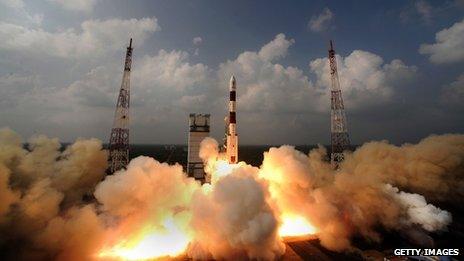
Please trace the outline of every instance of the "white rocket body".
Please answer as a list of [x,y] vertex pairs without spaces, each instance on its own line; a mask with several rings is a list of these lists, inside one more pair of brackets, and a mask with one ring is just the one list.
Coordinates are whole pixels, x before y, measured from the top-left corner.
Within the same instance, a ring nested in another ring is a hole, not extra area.
[[236,130],[236,81],[233,75],[230,80],[229,89],[230,93],[229,108],[229,123],[227,137],[227,143],[226,152],[227,158],[230,164],[234,164],[238,163],[238,138]]

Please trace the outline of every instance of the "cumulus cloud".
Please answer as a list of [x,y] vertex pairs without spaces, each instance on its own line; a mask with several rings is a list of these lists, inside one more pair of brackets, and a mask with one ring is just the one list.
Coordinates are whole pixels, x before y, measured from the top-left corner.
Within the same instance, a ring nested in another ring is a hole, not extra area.
[[[307,118],[302,114],[310,112],[318,114],[329,111],[329,94],[330,82],[327,58],[314,59],[310,64],[311,74],[307,75],[300,67],[282,65],[280,60],[287,55],[295,41],[283,34],[277,34],[273,39],[255,51],[246,51],[241,53],[234,59],[221,63],[218,68],[210,68],[206,64],[192,62],[190,54],[181,50],[161,50],[153,55],[137,56],[134,61],[131,77],[131,105],[137,112],[132,120],[134,128],[155,128],[161,132],[159,125],[174,127],[183,124],[179,119],[185,117],[192,111],[225,113],[226,108],[227,82],[231,75],[235,75],[238,82],[238,106],[245,116],[244,123],[252,127],[258,125],[261,131],[282,124],[282,119],[302,130]],[[0,106],[6,109],[1,111],[5,118],[11,121],[18,117],[28,119],[36,125],[53,126],[57,124],[70,126],[66,136],[87,131],[90,136],[91,130],[83,130],[75,123],[79,122],[102,129],[101,125],[110,126],[112,112],[121,81],[122,73],[120,63],[112,62],[96,66],[84,73],[75,81],[59,86],[45,86],[42,77],[13,74],[0,77]],[[398,89],[415,79],[417,67],[406,65],[400,60],[395,59],[389,63],[384,63],[381,57],[372,53],[361,51],[355,51],[347,57],[338,57],[340,77],[344,98],[349,109],[361,109],[390,101]],[[126,36],[121,36],[121,46],[114,47],[122,57],[122,48],[127,42]],[[180,139],[183,134],[166,131],[166,135]],[[220,116],[214,124],[224,124]],[[143,141],[150,135],[136,137]],[[38,116],[34,113],[38,111],[45,112]],[[271,118],[269,111],[274,113]],[[299,116],[288,117],[291,114]]]
[[[168,115],[164,112],[164,108],[169,108],[169,114],[173,117],[186,117],[191,110],[209,110],[213,107],[213,102],[205,102],[210,98],[216,97],[217,93],[215,83],[214,75],[209,67],[201,63],[190,63],[188,52],[175,50],[167,51],[163,49],[153,56],[146,55],[139,60],[134,68],[132,76],[132,84],[138,88],[138,92],[133,95],[134,101],[139,104],[143,104],[145,110],[149,111],[154,109],[159,110],[161,114]],[[145,121],[150,119],[139,118]],[[151,115],[151,112],[146,115]]]
[[117,50],[128,43],[128,35],[138,40],[134,43],[139,47],[147,38],[160,29],[156,18],[152,18],[132,19],[125,20],[119,19],[97,20],[87,20],[82,23],[80,32],[71,28],[62,31],[52,32],[46,31],[41,28],[37,29],[33,29],[12,23],[0,22],[0,37],[7,40],[0,42],[0,49],[36,53],[45,53],[49,55],[65,58],[93,57],[111,51]]
[[85,106],[96,107],[114,107],[114,98],[118,92],[117,86],[120,84],[121,79],[116,75],[121,74],[120,70],[119,73],[115,68],[103,66],[99,66],[93,69],[92,69],[85,75],[83,79],[71,83],[68,87],[61,90],[62,94],[77,103]]
[[450,27],[442,30],[438,32],[435,36],[436,42],[432,44],[421,44],[419,50],[420,54],[429,55],[429,60],[433,63],[437,64],[454,63],[464,61],[464,20],[457,22]]
[[138,61],[133,74],[133,79],[143,87],[150,88],[154,85],[160,88],[172,89],[181,91],[193,86],[206,82],[209,70],[206,65],[200,63],[194,64],[190,64],[188,60],[189,56],[188,52],[174,50],[169,52],[165,50],[160,50],[156,56],[144,56]]
[[50,2],[57,4],[63,8],[64,9],[74,11],[81,11],[88,12],[92,11],[96,4],[97,4],[97,0],[47,0]]
[[[330,108],[330,86],[329,67],[327,58],[314,59],[310,64],[310,74],[306,74],[300,67],[282,65],[279,59],[290,50],[292,40],[279,38],[285,45],[276,45],[274,40],[263,46],[280,46],[280,52],[272,52],[282,54],[271,58],[261,55],[261,51],[246,51],[240,54],[236,58],[220,64],[217,74],[217,86],[226,86],[231,74],[236,76],[238,87],[237,93],[238,97],[237,104],[240,112],[238,116],[241,123],[246,125],[249,132],[261,132],[266,133],[271,129],[273,139],[288,143],[290,138],[287,132],[281,132],[277,131],[282,124],[288,124],[296,132],[292,136],[304,137],[304,128],[311,126],[307,123],[316,124],[323,123]],[[379,55],[368,52],[358,50],[346,57],[337,56],[342,90],[347,110],[360,112],[380,106],[393,101],[403,93],[402,88],[406,88],[418,78],[416,67],[404,64],[401,60],[395,59],[386,64]],[[253,137],[247,132],[242,135],[242,139],[249,139],[253,142],[268,142],[269,136]],[[223,97],[227,94],[223,91],[216,92]],[[224,107],[224,103],[218,103],[221,107],[217,107],[217,111]],[[212,98],[220,101],[221,96]]]
[[[251,111],[274,111],[281,110],[282,112],[297,111],[306,111],[308,108],[308,102],[315,93],[308,78],[299,68],[290,66],[286,67],[276,62],[280,58],[285,56],[289,48],[295,41],[291,39],[286,39],[284,34],[279,34],[270,42],[263,46],[259,52],[246,51],[242,53],[234,60],[223,63],[219,66],[218,75],[220,82],[230,78],[230,75],[235,75],[238,83],[238,104],[240,110]],[[227,86],[224,82],[223,86]]]
[[285,34],[281,33],[277,35],[276,35],[275,39],[263,46],[258,53],[259,57],[266,61],[270,61],[281,58],[286,56],[288,49],[291,45],[295,43],[294,39],[286,39],[286,38]]
[[[320,58],[310,61],[310,69],[315,78],[314,82],[309,79],[300,68],[291,66],[286,67],[278,63],[279,59],[285,56],[290,46],[295,42],[291,39],[286,39],[284,34],[279,34],[270,42],[262,47],[258,53],[249,51],[241,53],[236,59],[221,64],[218,71],[219,79],[227,79],[228,75],[235,74],[239,85],[238,97],[238,104],[243,111],[275,111],[284,112],[327,111],[330,92],[330,72],[327,58]],[[407,66],[398,58],[386,64],[380,56],[366,51],[356,50],[346,57],[337,56],[339,75],[344,98],[350,109],[358,109],[373,106],[390,101],[394,95],[396,90],[410,83],[416,79],[417,70],[416,66]]]
[[[396,59],[388,63],[384,63],[383,59],[378,55],[366,51],[356,50],[345,57],[337,56],[337,64],[340,83],[347,108],[356,109],[376,105],[387,102],[391,100],[397,88],[402,86],[406,82],[414,79],[417,71],[417,67],[405,65],[401,60]],[[316,78],[315,85],[319,88],[323,89],[324,99],[329,99],[329,90],[331,85],[329,65],[328,64],[328,58],[319,58],[310,62],[310,66],[311,72],[315,74]]]
[[333,16],[333,14],[330,9],[326,7],[323,10],[319,15],[313,15],[308,23],[308,26],[311,31],[318,32],[324,31],[328,29],[332,20]]
[[[76,135],[93,135],[89,128],[82,129],[82,125],[99,128],[103,125],[110,127],[116,99],[122,77],[121,57],[124,49],[119,47],[119,62],[112,62],[94,67],[72,82],[57,86],[47,86],[41,77],[21,74],[11,74],[0,77],[0,102],[2,118],[9,121],[13,121],[19,117],[34,124],[35,128],[41,125],[47,126],[64,125],[71,128],[65,132],[66,137],[76,129]],[[165,124],[169,121],[173,124],[182,124],[179,118],[185,117],[193,109],[207,112],[212,110],[215,100],[208,100],[218,97],[215,74],[209,67],[201,63],[192,63],[187,52],[174,50],[170,51],[160,50],[157,54],[141,56],[133,63],[131,79],[131,85],[134,90],[131,94],[131,105],[138,113],[134,115],[134,127],[144,125],[154,127],[154,121]],[[177,139],[183,138],[182,133],[173,132]]]
[[[40,126],[56,126],[55,124],[68,126],[72,129],[80,129],[79,125],[93,126],[97,126],[102,123],[110,126],[112,114],[119,87],[121,83],[122,71],[121,66],[107,66],[98,66],[82,76],[82,78],[64,86],[47,86],[42,77],[34,75],[28,76],[13,74],[0,77],[0,107],[2,108],[1,117],[5,120],[6,124],[18,118],[29,122],[34,125],[34,130]],[[93,136],[96,134],[91,134],[88,136]]]
[[[155,55],[146,55],[140,58],[132,65],[131,84],[136,91],[131,92],[131,105],[138,111],[137,124],[147,124],[151,122],[153,115],[157,114],[175,118],[184,117],[193,108],[203,109],[211,108],[205,105],[207,98],[214,97],[215,93],[213,85],[214,81],[212,71],[206,65],[199,63],[190,63],[188,52],[174,50],[169,52],[162,49]],[[69,124],[84,115],[83,121],[98,121],[98,118],[111,118],[103,117],[104,113],[111,115],[119,89],[121,83],[122,71],[121,67],[116,65],[106,65],[93,68],[82,78],[57,91],[44,91],[43,95],[49,100],[48,104],[73,110],[58,110],[52,114],[56,121],[63,121]],[[85,111],[94,109],[100,112],[90,115]],[[170,108],[169,113],[165,113],[164,108]]]

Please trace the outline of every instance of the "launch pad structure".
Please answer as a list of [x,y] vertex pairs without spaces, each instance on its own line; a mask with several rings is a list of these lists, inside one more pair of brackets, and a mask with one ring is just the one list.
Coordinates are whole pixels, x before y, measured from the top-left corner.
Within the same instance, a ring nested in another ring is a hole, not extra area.
[[344,160],[344,151],[349,149],[350,143],[347,128],[347,123],[344,106],[340,84],[338,75],[337,64],[335,53],[332,40],[330,40],[328,54],[329,64],[330,68],[331,82],[331,162],[333,166],[337,168],[339,163]]
[[188,147],[188,152],[187,159],[188,157],[187,168],[187,175],[201,181],[203,183],[208,182],[204,169],[204,165],[202,160],[199,156],[200,149],[200,145],[203,139],[209,136],[210,130],[210,114],[199,114],[193,113],[189,115],[189,124]]
[[108,172],[111,174],[121,169],[126,167],[129,161],[129,118],[130,96],[130,76],[133,50],[132,45],[132,37],[126,52],[122,82],[117,100],[113,123],[110,136],[109,145]]

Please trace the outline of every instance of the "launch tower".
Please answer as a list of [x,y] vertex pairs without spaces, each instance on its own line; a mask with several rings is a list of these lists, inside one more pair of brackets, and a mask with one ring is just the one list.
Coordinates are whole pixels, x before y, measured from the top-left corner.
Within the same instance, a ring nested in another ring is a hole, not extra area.
[[210,128],[210,114],[197,114],[193,113],[189,115],[189,125],[188,148],[188,154],[187,173],[189,177],[193,177],[197,180],[200,180],[202,183],[207,182],[202,159],[199,157],[200,145],[201,141],[205,138],[209,136]]
[[343,151],[349,149],[350,143],[347,128],[347,123],[346,118],[338,74],[337,69],[337,64],[332,40],[330,40],[330,47],[328,51],[328,55],[330,67],[331,81],[331,162],[336,168],[339,162],[343,161],[344,157]]
[[129,115],[130,93],[130,76],[132,57],[132,38],[130,42],[126,52],[123,77],[117,101],[112,130],[111,131],[109,145],[109,173],[111,174],[121,169],[126,167],[129,161]]

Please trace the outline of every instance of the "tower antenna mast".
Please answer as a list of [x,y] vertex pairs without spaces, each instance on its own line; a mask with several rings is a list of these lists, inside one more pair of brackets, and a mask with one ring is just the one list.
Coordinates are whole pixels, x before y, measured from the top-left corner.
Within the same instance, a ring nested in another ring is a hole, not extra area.
[[117,101],[113,124],[111,131],[109,145],[109,173],[111,174],[121,169],[126,167],[129,161],[129,116],[130,94],[130,75],[132,59],[132,37],[126,52],[123,77]]
[[338,167],[338,165],[344,158],[344,151],[349,149],[350,143],[349,137],[347,129],[347,123],[342,96],[338,74],[336,58],[332,40],[330,40],[330,44],[328,52],[329,63],[330,67],[331,83],[331,162],[334,167]]

